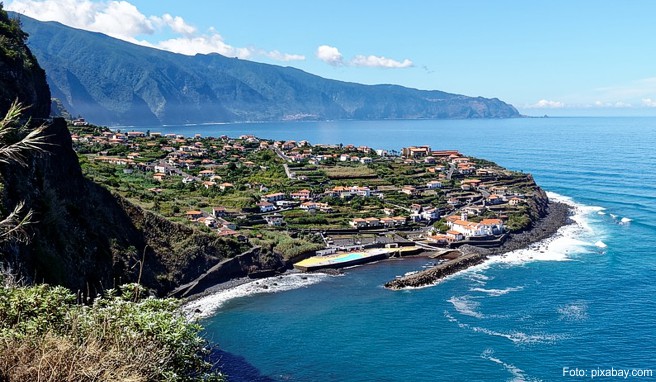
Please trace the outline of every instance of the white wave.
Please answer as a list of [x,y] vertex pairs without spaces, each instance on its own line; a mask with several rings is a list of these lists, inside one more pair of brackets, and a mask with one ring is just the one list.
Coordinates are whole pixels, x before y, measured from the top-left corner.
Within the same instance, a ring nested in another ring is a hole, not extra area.
[[450,302],[459,313],[465,315],[481,319],[481,318],[485,318],[483,314],[477,311],[480,305],[480,303],[476,301],[472,301],[469,296],[461,296],[457,297],[453,296],[447,301]]
[[606,244],[602,241],[600,240],[596,242],[595,241],[594,245],[599,248],[607,248],[607,244]]
[[622,217],[620,221],[620,224],[628,224],[628,223],[632,222],[633,219],[626,217]]
[[512,331],[505,333],[482,327],[476,326],[461,322],[446,311],[443,313],[449,321],[457,324],[461,328],[470,330],[477,333],[482,333],[491,336],[505,338],[517,345],[549,344],[552,344],[566,338],[565,335],[544,333],[538,333],[530,334],[519,331]]
[[511,292],[520,291],[524,289],[524,286],[518,286],[516,287],[510,287],[503,289],[488,289],[476,287],[477,288],[470,288],[469,291],[475,292],[479,292],[488,294],[490,296],[496,297],[501,296],[507,294]]
[[587,304],[584,302],[575,302],[559,307],[557,310],[560,315],[560,320],[575,321],[582,321],[588,318],[587,310]]
[[598,213],[597,211],[598,215],[605,215],[607,214],[603,211],[598,211]]
[[488,348],[481,354],[481,358],[485,359],[500,365],[504,367],[504,369],[510,373],[513,377],[508,381],[515,382],[521,382],[528,381],[537,382],[541,380],[526,376],[525,372],[521,369],[511,364],[504,362],[498,358],[494,356],[494,351]]
[[223,306],[227,301],[237,298],[267,293],[275,293],[304,287],[321,282],[331,276],[324,274],[317,273],[315,274],[289,274],[256,280],[225,290],[214,293],[189,302],[182,307],[183,311],[192,316],[200,318],[210,316]]
[[516,266],[538,261],[570,261],[572,254],[594,253],[598,251],[595,247],[594,243],[599,240],[599,235],[589,224],[591,214],[606,209],[600,206],[588,206],[575,202],[572,198],[551,192],[547,192],[548,199],[566,204],[572,208],[574,214],[570,217],[574,223],[560,227],[554,235],[541,241],[532,244],[525,248],[509,252],[499,256],[492,256],[482,263],[446,277],[432,284],[421,287],[431,287],[452,278],[467,277],[473,282],[481,286],[486,285],[486,276],[482,274],[494,264],[499,264],[511,266]]
[[519,265],[534,261],[567,261],[571,259],[570,255],[574,253],[590,253],[589,247],[594,243],[588,239],[596,234],[595,230],[589,225],[589,217],[591,213],[600,211],[605,208],[597,206],[587,206],[574,202],[572,198],[564,196],[551,192],[547,192],[548,197],[552,200],[564,203],[570,206],[574,212],[571,218],[574,223],[561,227],[554,236],[533,244],[526,248],[509,252],[501,256],[491,257],[486,263],[502,263],[514,265]]
[[611,212],[610,216],[611,218],[616,219],[617,219],[618,216],[616,214],[612,214]]

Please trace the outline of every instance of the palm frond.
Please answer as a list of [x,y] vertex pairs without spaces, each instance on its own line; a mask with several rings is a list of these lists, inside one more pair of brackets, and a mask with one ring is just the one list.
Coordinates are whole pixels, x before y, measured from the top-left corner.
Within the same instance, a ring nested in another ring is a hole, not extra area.
[[29,133],[17,141],[10,143],[10,136],[14,134],[18,134],[21,129],[26,129],[29,121],[20,127],[16,127],[22,113],[27,109],[15,100],[0,123],[0,163],[17,163],[22,166],[27,166],[27,155],[31,152],[45,152],[45,147],[50,144],[45,141],[47,137],[42,134],[47,126],[43,125],[29,131]]
[[25,227],[32,222],[33,211],[31,210],[27,211],[27,213],[23,213],[25,207],[24,202],[19,202],[11,213],[0,222],[0,242],[1,242],[13,239],[21,242],[25,242],[29,240]]

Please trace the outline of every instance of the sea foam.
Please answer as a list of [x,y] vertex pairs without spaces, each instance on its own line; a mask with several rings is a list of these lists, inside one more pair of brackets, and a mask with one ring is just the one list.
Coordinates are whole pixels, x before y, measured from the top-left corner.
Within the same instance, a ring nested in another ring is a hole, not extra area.
[[492,349],[488,348],[481,354],[481,358],[485,359],[500,365],[507,371],[512,375],[512,379],[508,380],[511,382],[523,382],[527,381],[536,382],[540,381],[539,379],[528,377],[523,370],[519,368],[512,364],[507,363],[496,357]]
[[236,298],[251,296],[256,294],[275,293],[305,287],[323,281],[332,276],[320,273],[310,274],[300,274],[296,273],[256,280],[198,298],[187,303],[183,306],[183,310],[190,315],[196,317],[201,318],[210,316],[223,306],[227,302]]
[[474,292],[481,292],[493,297],[501,296],[512,292],[519,291],[523,290],[525,288],[522,286],[518,286],[516,287],[510,287],[502,289],[488,289],[476,287],[477,288],[470,288],[469,291]]

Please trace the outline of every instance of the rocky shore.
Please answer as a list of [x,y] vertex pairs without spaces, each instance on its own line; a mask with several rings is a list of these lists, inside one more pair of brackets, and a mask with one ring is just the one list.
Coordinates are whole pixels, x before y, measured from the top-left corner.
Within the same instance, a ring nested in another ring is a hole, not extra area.
[[571,209],[568,205],[558,202],[549,202],[545,215],[534,223],[532,228],[523,232],[512,234],[501,247],[488,249],[466,245],[459,248],[462,255],[437,266],[414,274],[389,281],[384,286],[389,289],[397,290],[407,288],[413,288],[431,285],[445,277],[483,262],[490,256],[497,255],[527,247],[534,243],[541,241],[555,234],[560,227],[571,223],[570,215]]

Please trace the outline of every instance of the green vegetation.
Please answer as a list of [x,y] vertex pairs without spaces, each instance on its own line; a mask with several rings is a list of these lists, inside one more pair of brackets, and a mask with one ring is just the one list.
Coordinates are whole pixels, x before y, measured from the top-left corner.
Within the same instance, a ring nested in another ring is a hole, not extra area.
[[224,381],[224,376],[212,370],[212,365],[205,360],[209,352],[206,341],[199,336],[201,326],[187,321],[178,308],[178,302],[172,299],[138,298],[142,292],[136,284],[127,285],[117,290],[108,290],[105,297],[98,298],[90,305],[81,305],[76,302],[76,296],[63,287],[53,287],[43,284],[29,287],[0,287],[0,380],[7,381],[186,381]]
[[371,178],[377,176],[375,171],[365,166],[359,165],[350,166],[342,165],[336,165],[338,166],[330,167],[326,166],[322,168],[323,172],[331,179],[354,179]]
[[35,63],[33,58],[22,48],[24,43],[27,38],[27,34],[21,30],[21,26],[19,20],[9,18],[7,14],[2,8],[2,3],[0,3],[0,55],[8,58],[8,59],[21,62],[28,68],[32,67]]
[[319,236],[310,234],[297,238],[291,238],[287,233],[272,231],[262,231],[258,230],[250,233],[255,238],[251,238],[251,243],[257,246],[261,246],[265,252],[276,252],[282,254],[284,259],[287,260],[301,254],[318,250],[324,248],[323,242]]
[[506,228],[511,232],[516,232],[521,231],[530,227],[532,223],[530,216],[526,213],[510,213],[506,222]]

